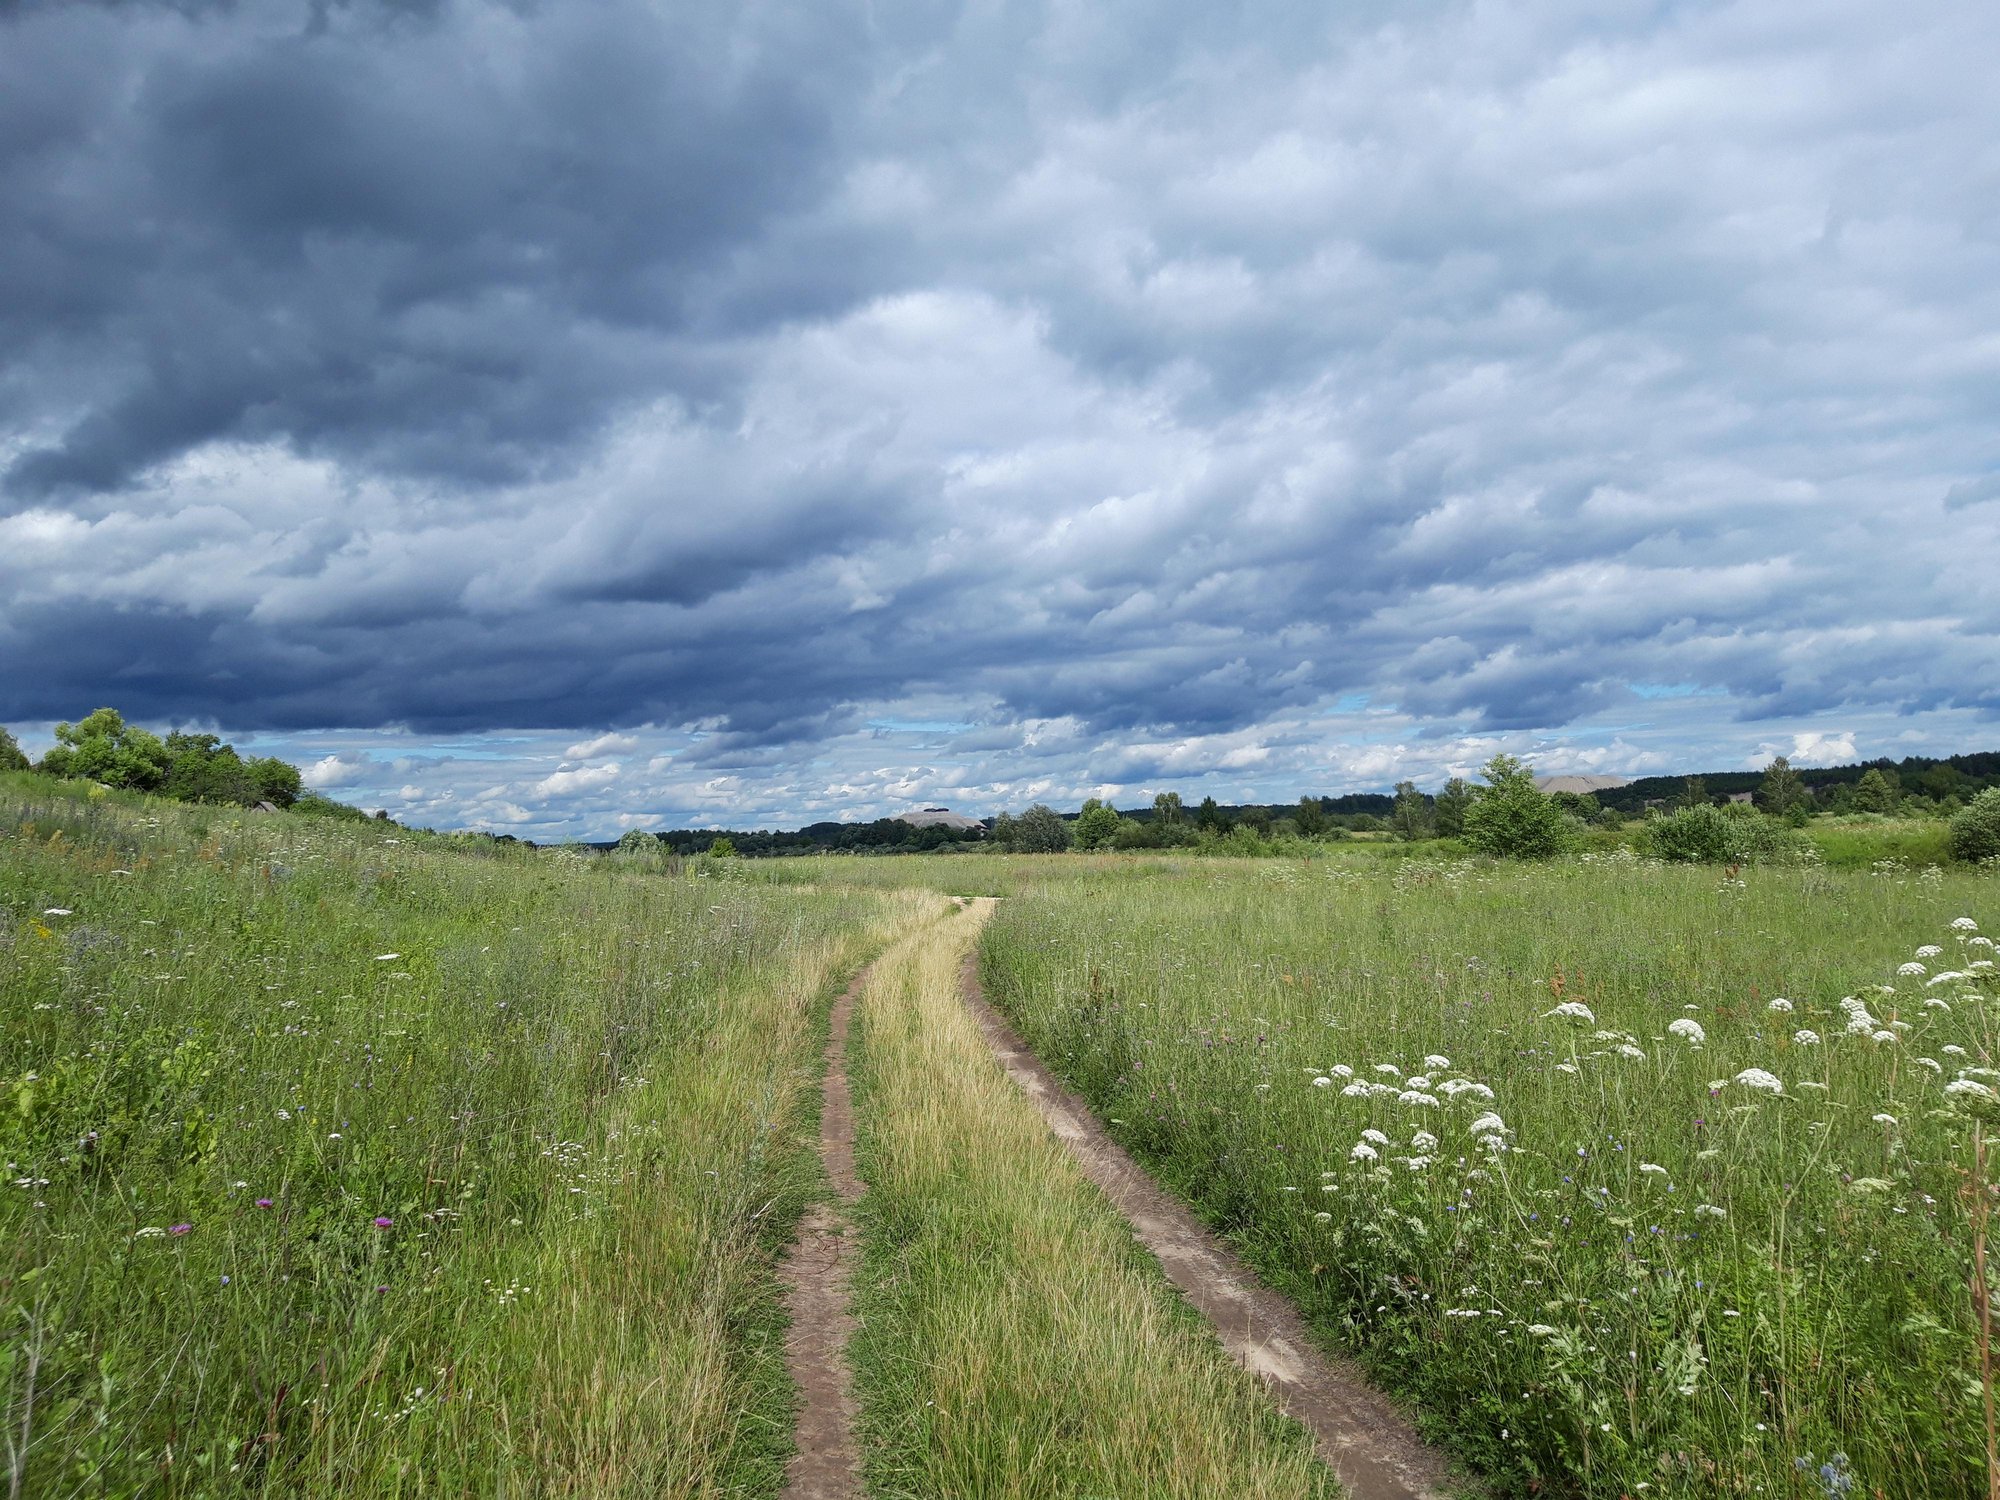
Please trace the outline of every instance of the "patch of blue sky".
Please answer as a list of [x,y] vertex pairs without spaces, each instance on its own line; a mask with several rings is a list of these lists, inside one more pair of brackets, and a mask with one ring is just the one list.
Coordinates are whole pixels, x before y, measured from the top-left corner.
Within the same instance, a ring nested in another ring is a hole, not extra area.
[[953,734],[966,732],[974,727],[971,723],[949,721],[909,720],[885,718],[867,720],[869,728],[895,732],[946,733]]

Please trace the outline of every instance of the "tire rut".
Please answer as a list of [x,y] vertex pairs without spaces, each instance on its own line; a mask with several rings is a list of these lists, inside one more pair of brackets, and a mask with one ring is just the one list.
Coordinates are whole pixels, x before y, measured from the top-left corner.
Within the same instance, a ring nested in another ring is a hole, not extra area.
[[787,1468],[782,1500],[856,1500],[865,1493],[856,1430],[858,1407],[846,1350],[856,1324],[849,1295],[858,1249],[842,1209],[858,1201],[865,1189],[854,1167],[854,1120],[846,1064],[847,1040],[856,1003],[873,966],[862,970],[832,1005],[825,1053],[819,1150],[839,1203],[812,1206],[779,1268],[790,1323],[785,1342],[786,1364],[801,1402],[795,1430],[796,1451]]
[[1263,1284],[1247,1266],[1108,1136],[1085,1102],[1062,1085],[984,996],[978,980],[976,947],[961,969],[961,989],[966,1004],[1004,1069],[1041,1111],[1052,1133],[1071,1149],[1085,1172],[1126,1218],[1136,1238],[1157,1258],[1167,1277],[1214,1327],[1229,1355],[1270,1387],[1284,1411],[1310,1429],[1320,1457],[1332,1468],[1352,1500],[1443,1500],[1453,1493],[1447,1462],[1352,1364],[1320,1351],[1290,1300]]

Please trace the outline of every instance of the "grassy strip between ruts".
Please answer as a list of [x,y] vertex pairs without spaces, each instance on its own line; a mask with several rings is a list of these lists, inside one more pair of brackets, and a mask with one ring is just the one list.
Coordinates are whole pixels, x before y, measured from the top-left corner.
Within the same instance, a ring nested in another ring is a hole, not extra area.
[[24,1494],[772,1494],[791,1432],[769,1257],[821,1180],[809,1122],[817,1097],[816,1008],[866,953],[937,902],[854,892],[761,891],[625,873],[554,852],[470,851],[382,829],[0,788],[0,1120],[10,1183],[0,1202],[0,1390],[10,1475]]
[[864,1245],[860,1332],[854,1346],[871,1482],[885,1496],[1314,1496],[1334,1493],[1333,1479],[1312,1456],[1307,1434],[1284,1418],[1170,1290],[1116,1215],[997,1066],[957,993],[959,967],[984,915],[984,908],[911,938],[883,956],[861,1000],[852,1066],[857,1086]]

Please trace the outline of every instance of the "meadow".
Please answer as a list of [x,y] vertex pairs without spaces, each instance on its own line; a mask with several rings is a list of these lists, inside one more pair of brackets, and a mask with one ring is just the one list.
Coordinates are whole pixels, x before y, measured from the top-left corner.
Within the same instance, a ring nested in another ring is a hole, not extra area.
[[[1090,1098],[1124,1144],[1233,1237],[1330,1342],[1347,1347],[1502,1494],[1955,1497],[1987,1493],[1991,1405],[1972,1285],[1993,1170],[1976,1162],[2000,1078],[1993,1065],[2000,883],[1990,871],[1668,868],[1620,855],[1534,867],[1444,863],[1149,861],[1143,878],[1109,860],[1016,861],[984,949],[987,990],[1044,1058]],[[973,874],[939,860],[941,883]]]
[[391,828],[180,806],[17,777],[0,788],[0,1125],[8,1174],[0,1205],[0,1394],[10,1495],[774,1493],[790,1440],[792,1402],[769,1263],[822,1179],[815,1150],[818,1032],[827,997],[875,948],[936,907],[936,899],[667,879],[600,859],[406,834]]

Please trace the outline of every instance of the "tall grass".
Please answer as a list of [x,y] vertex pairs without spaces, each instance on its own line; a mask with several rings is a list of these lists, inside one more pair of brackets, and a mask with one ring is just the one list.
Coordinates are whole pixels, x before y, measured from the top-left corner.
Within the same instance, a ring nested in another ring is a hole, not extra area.
[[785,891],[621,874],[595,859],[485,847],[485,855],[389,830],[75,795],[14,784],[0,791],[0,1118],[9,1183],[0,1199],[0,1411],[8,1475],[19,1494],[712,1494],[775,1492],[791,1421],[767,1261],[820,1177],[805,1137],[815,1105],[814,1007],[893,923],[899,904],[862,892]]
[[1538,868],[1408,865],[1393,873],[1315,866],[1209,866],[1132,882],[1074,872],[1004,905],[986,944],[989,987],[1032,1044],[1113,1118],[1123,1139],[1297,1296],[1318,1328],[1361,1352],[1384,1383],[1420,1402],[1437,1433],[1513,1493],[1966,1497],[1987,1493],[1986,1408],[1972,1295],[1972,1219],[1993,1191],[1974,1171],[1974,1116],[1996,1083],[1993,953],[1953,919],[2000,927],[2000,887],[1990,875],[1767,870],[1727,876],[1616,860]]
[[889,953],[877,967],[859,1008],[860,1166],[868,1184],[861,1330],[855,1346],[873,1486],[883,1496],[1299,1496],[1331,1494],[1331,1478],[1313,1459],[1305,1432],[1282,1419],[1135,1247],[1129,1232],[996,1064],[957,995],[959,963],[977,933],[971,915],[932,929]]

